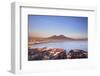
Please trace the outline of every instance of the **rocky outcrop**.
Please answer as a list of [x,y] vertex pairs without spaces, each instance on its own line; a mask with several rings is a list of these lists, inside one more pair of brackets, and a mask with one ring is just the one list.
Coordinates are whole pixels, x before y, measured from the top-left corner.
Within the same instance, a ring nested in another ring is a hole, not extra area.
[[84,58],[88,58],[88,52],[83,50],[78,49],[74,49],[70,50],[66,55],[66,50],[59,48],[49,48],[46,47],[42,48],[29,48],[28,51],[28,59],[29,61],[34,60],[50,60],[63,59],[77,59]]
[[29,48],[28,51],[28,60],[49,60],[62,59],[66,59],[66,53],[64,49],[57,48],[53,48],[52,50],[52,48],[48,48],[44,47],[45,48]]
[[71,49],[67,55],[67,59],[75,59],[84,58],[88,58],[88,52],[83,50],[77,49],[73,49],[72,51]]

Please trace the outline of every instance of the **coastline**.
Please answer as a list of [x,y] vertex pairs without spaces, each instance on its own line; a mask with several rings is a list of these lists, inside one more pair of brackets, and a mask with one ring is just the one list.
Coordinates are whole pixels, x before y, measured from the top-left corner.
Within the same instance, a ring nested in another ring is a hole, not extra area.
[[29,61],[36,60],[50,60],[63,59],[77,59],[88,58],[88,52],[80,49],[72,49],[67,53],[66,54],[66,50],[61,48],[50,48],[44,47],[42,48],[28,48],[28,59]]
[[78,41],[89,41],[87,40],[50,40],[48,41],[39,41],[33,42],[35,41],[28,42],[28,46],[36,45],[38,44],[51,43],[55,43],[61,42],[65,42],[69,41],[67,42],[71,41],[69,42]]

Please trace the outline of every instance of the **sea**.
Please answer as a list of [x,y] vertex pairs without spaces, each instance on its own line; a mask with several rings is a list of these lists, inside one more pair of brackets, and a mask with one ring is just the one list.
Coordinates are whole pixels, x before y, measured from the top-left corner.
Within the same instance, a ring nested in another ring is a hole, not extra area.
[[65,52],[68,52],[73,49],[78,49],[86,51],[88,51],[88,41],[63,41],[61,42],[52,42],[48,43],[36,44],[31,47],[36,48],[41,48],[45,47],[50,48],[61,48],[65,50],[67,51]]

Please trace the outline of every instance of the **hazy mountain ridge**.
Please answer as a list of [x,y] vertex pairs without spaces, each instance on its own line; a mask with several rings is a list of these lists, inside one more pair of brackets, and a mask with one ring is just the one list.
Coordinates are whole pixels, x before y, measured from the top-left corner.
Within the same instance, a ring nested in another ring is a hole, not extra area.
[[67,37],[63,35],[53,35],[53,36],[46,38],[49,39],[60,39],[60,40],[62,39],[67,40],[65,39],[69,40],[73,40],[73,38]]
[[87,41],[89,39],[85,38],[80,38],[76,39],[72,38],[62,35],[52,35],[54,36],[46,37],[32,37],[34,36],[30,37],[29,35],[28,40],[28,44],[30,48],[32,45],[38,44],[47,43],[57,42],[70,41]]
[[88,40],[88,38],[76,38],[78,39],[74,38],[68,37],[64,35],[52,35],[54,36],[46,37],[30,37],[29,35],[29,39],[48,39],[61,40]]

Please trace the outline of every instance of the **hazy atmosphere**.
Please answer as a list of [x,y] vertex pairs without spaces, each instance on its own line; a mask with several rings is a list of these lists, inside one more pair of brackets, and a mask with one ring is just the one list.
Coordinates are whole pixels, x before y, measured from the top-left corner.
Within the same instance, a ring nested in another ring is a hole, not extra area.
[[29,31],[29,35],[30,33],[32,37],[33,34],[33,36],[48,37],[54,35],[63,35],[74,38],[87,38],[87,31],[88,27],[87,29],[88,25],[87,27],[88,23],[88,18],[86,17],[80,17],[66,16],[49,16],[35,15],[29,15],[28,18]]

